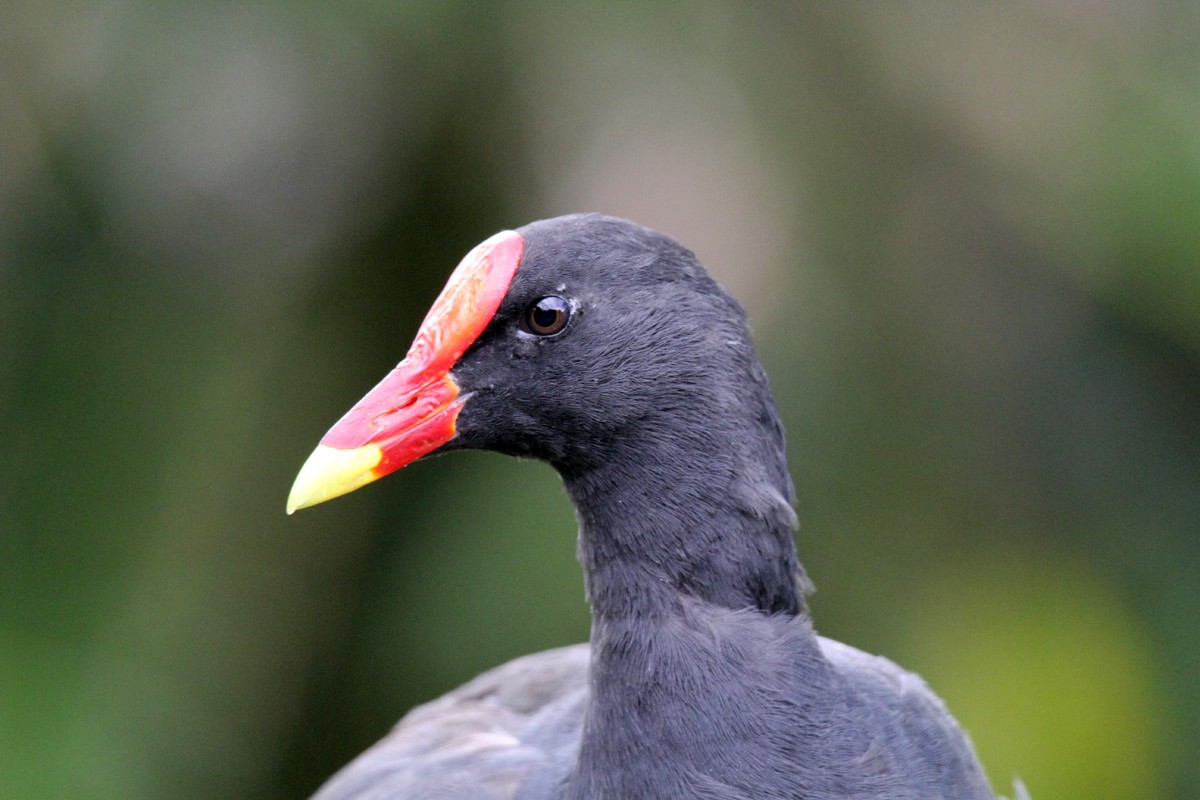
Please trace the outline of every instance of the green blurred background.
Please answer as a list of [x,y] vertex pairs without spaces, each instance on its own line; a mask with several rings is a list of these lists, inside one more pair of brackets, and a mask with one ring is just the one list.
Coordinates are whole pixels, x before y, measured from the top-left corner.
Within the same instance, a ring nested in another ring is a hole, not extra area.
[[820,631],[921,671],[971,732],[998,790],[1022,776],[1036,799],[1200,797],[1200,632],[1200,5],[1178,2],[715,3],[364,2],[351,4],[3,3],[0,14],[0,798],[301,798],[413,705],[521,652],[585,639],[588,625],[569,506],[549,468],[482,453],[426,461],[353,495],[289,518],[282,511],[293,475],[325,429],[398,360],[444,279],[469,247],[499,229],[579,209],[625,215],[682,239],[747,306],[785,418],[799,499],[799,550],[819,590],[812,602]]

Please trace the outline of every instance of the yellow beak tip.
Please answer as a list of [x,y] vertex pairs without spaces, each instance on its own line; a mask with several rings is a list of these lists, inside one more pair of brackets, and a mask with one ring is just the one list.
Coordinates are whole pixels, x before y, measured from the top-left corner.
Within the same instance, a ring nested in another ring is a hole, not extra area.
[[287,500],[286,511],[290,515],[300,508],[312,506],[354,490],[377,479],[374,469],[382,461],[383,453],[377,444],[370,444],[347,451],[319,444],[302,467],[296,478]]

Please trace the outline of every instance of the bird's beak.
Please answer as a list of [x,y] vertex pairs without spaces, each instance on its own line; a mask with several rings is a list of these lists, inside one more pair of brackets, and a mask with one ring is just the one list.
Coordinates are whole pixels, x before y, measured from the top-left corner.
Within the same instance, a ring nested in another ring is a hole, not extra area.
[[288,513],[355,490],[431,452],[455,436],[455,423],[464,401],[450,371],[493,318],[514,277],[524,249],[524,239],[514,231],[502,231],[473,249],[461,262],[425,318],[406,357],[327,432],[299,472],[286,503]]

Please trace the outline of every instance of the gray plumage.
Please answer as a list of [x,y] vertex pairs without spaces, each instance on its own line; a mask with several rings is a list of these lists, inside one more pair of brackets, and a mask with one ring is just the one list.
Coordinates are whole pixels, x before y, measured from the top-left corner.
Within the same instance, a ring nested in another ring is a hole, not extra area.
[[[565,770],[578,750],[588,692],[589,645],[583,644],[522,657],[485,673],[441,698],[411,710],[384,739],[358,757],[326,784],[313,800],[391,800],[395,798],[466,798],[476,800],[560,797]],[[815,637],[821,656],[827,661],[846,708],[863,710],[871,721],[865,738],[856,738],[850,751],[857,772],[868,776],[868,794],[855,793],[834,774],[827,774],[826,786],[812,785],[806,793],[783,797],[992,798],[966,738],[944,706],[920,678],[889,661],[823,637]],[[761,787],[735,787],[712,781],[705,791],[673,797],[762,798]],[[917,764],[924,773],[925,788],[910,787]],[[832,737],[826,750],[842,746]],[[702,785],[706,779],[699,772],[692,777]],[[809,765],[806,769],[821,772],[820,766]]]
[[[795,519],[779,420],[740,307],[700,268],[693,255],[669,238],[627,222],[597,215],[578,215],[535,223],[519,230],[527,243],[519,270],[493,322],[451,372],[470,398],[459,420],[457,437],[440,449],[478,448],[542,458],[558,469],[580,518],[579,551],[593,616],[591,643],[537,654],[508,663],[409,713],[390,734],[335,776],[315,796],[321,800],[382,800],[393,798],[462,798],[470,800],[612,799],[788,800],[989,800],[993,797],[967,737],[922,680],[889,661],[815,635],[804,600],[805,579],[791,540]],[[565,332],[550,338],[521,331],[522,312],[544,295],[564,295],[577,311]]]

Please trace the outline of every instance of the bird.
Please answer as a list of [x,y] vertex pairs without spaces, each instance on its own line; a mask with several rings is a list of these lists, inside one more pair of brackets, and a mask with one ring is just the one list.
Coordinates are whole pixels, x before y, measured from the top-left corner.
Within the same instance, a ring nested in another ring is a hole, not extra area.
[[463,798],[469,800],[670,800],[995,799],[968,736],[922,679],[891,662],[816,634],[806,598],[811,586],[796,553],[793,485],[787,466],[783,427],[743,309],[702,267],[693,253],[667,235],[618,218],[588,212],[545,219],[494,235],[467,253],[426,316],[405,358],[331,428],[299,471],[287,503],[288,513],[346,493],[428,455],[476,448],[543,460],[557,470],[578,517],[578,554],[591,613],[590,642],[517,658],[410,712],[384,738],[326,781],[316,800],[384,800],[388,798]]

